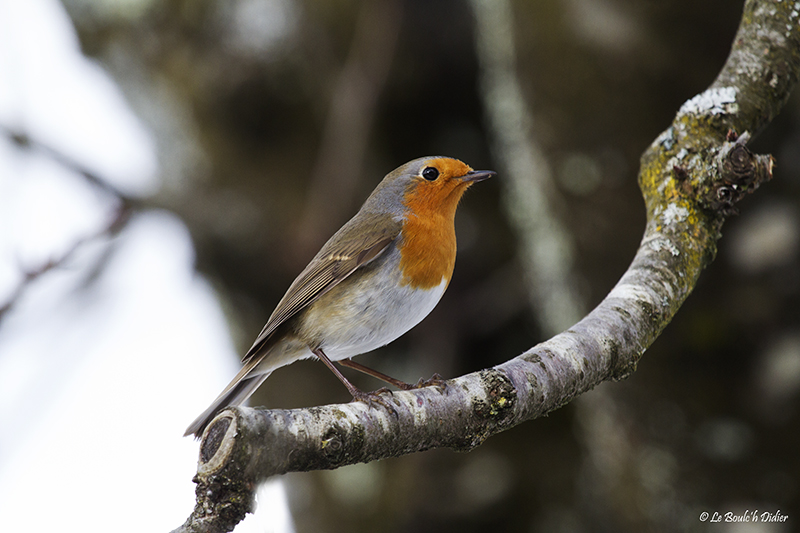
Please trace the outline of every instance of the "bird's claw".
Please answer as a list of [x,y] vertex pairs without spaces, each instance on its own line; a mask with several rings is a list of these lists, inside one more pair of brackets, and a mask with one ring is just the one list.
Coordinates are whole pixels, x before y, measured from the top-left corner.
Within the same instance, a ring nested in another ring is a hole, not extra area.
[[440,375],[438,373],[434,373],[431,378],[427,379],[420,378],[420,379],[412,388],[417,389],[430,386],[434,386],[443,391],[447,388],[447,381]]
[[393,392],[385,387],[382,388],[372,392],[357,391],[353,396],[354,401],[360,401],[367,404],[370,408],[373,406],[373,402],[380,404],[397,417],[399,416],[395,407],[389,403],[386,399],[381,396],[382,393],[387,392],[393,396]]

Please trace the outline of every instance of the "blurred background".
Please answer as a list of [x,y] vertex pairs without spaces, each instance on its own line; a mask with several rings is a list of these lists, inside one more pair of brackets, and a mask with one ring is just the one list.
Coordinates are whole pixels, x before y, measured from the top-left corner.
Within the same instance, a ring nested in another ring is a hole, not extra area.
[[[437,372],[448,378],[501,363],[571,324],[601,300],[628,266],[644,230],[644,208],[636,182],[639,157],[687,100],[711,84],[727,55],[741,15],[742,2],[726,0],[469,0],[227,0],[0,0],[0,513],[13,530],[107,531],[170,530],[192,511],[196,443],[179,435],[226,383],[286,288],[326,239],[354,213],[384,174],[412,158],[445,154],[500,175],[469,190],[456,217],[459,257],[450,289],[433,313],[406,336],[359,361],[408,382]],[[780,511],[788,522],[747,524],[751,532],[795,531],[800,517],[798,390],[800,386],[800,99],[796,93],[782,113],[751,146],[778,159],[775,179],[745,201],[723,230],[717,257],[677,316],[625,382],[607,383],[548,416],[505,431],[469,454],[440,450],[331,471],[287,475],[259,495],[260,514],[248,518],[236,531],[598,532],[745,531],[740,525],[703,523],[700,512]],[[274,373],[250,404],[289,408],[349,401],[348,393],[323,365],[305,360]],[[363,390],[382,386],[370,377],[346,373]]]

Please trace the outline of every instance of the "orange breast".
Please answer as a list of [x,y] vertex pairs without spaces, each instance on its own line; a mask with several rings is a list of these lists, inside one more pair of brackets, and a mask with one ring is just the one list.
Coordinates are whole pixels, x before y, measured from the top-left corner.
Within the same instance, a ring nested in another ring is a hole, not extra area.
[[469,172],[471,168],[457,160],[443,159],[435,159],[430,162],[442,171],[443,178],[434,182],[419,181],[405,196],[404,203],[410,213],[404,221],[401,240],[399,247],[401,254],[400,266],[403,274],[402,282],[415,288],[430,289],[441,284],[443,278],[449,283],[454,268],[456,253],[456,239],[454,225],[454,218],[458,203],[469,184],[457,178]]
[[456,241],[452,220],[449,225],[444,221],[420,221],[418,217],[410,216],[404,224],[402,241],[399,246],[401,254],[400,267],[403,273],[402,283],[416,288],[430,289],[441,284],[443,278],[449,282],[454,268],[456,252]]

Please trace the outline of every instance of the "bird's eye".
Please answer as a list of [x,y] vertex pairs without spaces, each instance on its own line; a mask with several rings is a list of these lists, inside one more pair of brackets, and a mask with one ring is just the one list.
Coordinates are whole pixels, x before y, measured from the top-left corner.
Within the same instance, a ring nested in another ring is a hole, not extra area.
[[422,176],[427,180],[432,181],[436,180],[439,176],[439,172],[436,168],[432,167],[425,167],[422,172]]

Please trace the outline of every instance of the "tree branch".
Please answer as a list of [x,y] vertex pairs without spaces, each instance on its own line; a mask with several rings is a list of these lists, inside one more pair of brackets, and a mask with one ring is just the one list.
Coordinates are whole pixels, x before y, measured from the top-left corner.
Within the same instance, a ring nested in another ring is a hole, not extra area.
[[118,204],[112,218],[101,228],[89,235],[78,239],[58,257],[54,257],[40,265],[32,268],[24,268],[22,280],[12,289],[4,302],[0,302],[0,325],[9,312],[22,298],[27,288],[40,278],[49,272],[64,265],[87,243],[118,234],[125,227],[135,207],[141,205],[140,201],[125,194],[69,156],[31,137],[25,133],[0,124],[0,135],[4,135],[21,150],[37,150],[65,168],[84,178],[89,184],[113,197]]
[[552,411],[606,380],[624,378],[634,371],[643,353],[666,327],[695,285],[702,270],[714,257],[721,226],[738,201],[771,177],[772,157],[752,155],[745,146],[751,135],[742,132],[758,133],[777,115],[797,81],[800,70],[800,22],[790,3],[777,0],[748,0],[729,58],[711,87],[682,105],[671,126],[655,140],[642,156],[639,180],[647,208],[647,223],[642,242],[631,264],[616,286],[593,311],[573,327],[502,365],[447,381],[445,389],[431,387],[395,393],[390,399],[397,413],[359,403],[288,410],[237,408],[224,411],[207,428],[200,447],[195,510],[179,531],[228,531],[252,509],[255,485],[269,477],[287,472],[327,469],[440,447],[468,450],[480,445],[487,437]]
[[87,243],[118,234],[130,219],[131,209],[127,204],[121,202],[111,220],[98,230],[87,236],[78,239],[69,246],[59,257],[55,257],[34,268],[24,269],[23,278],[7,297],[5,302],[0,303],[0,327],[9,312],[22,298],[27,288],[31,286],[34,282],[49,272],[61,267],[70,261],[77,252],[81,248]]

